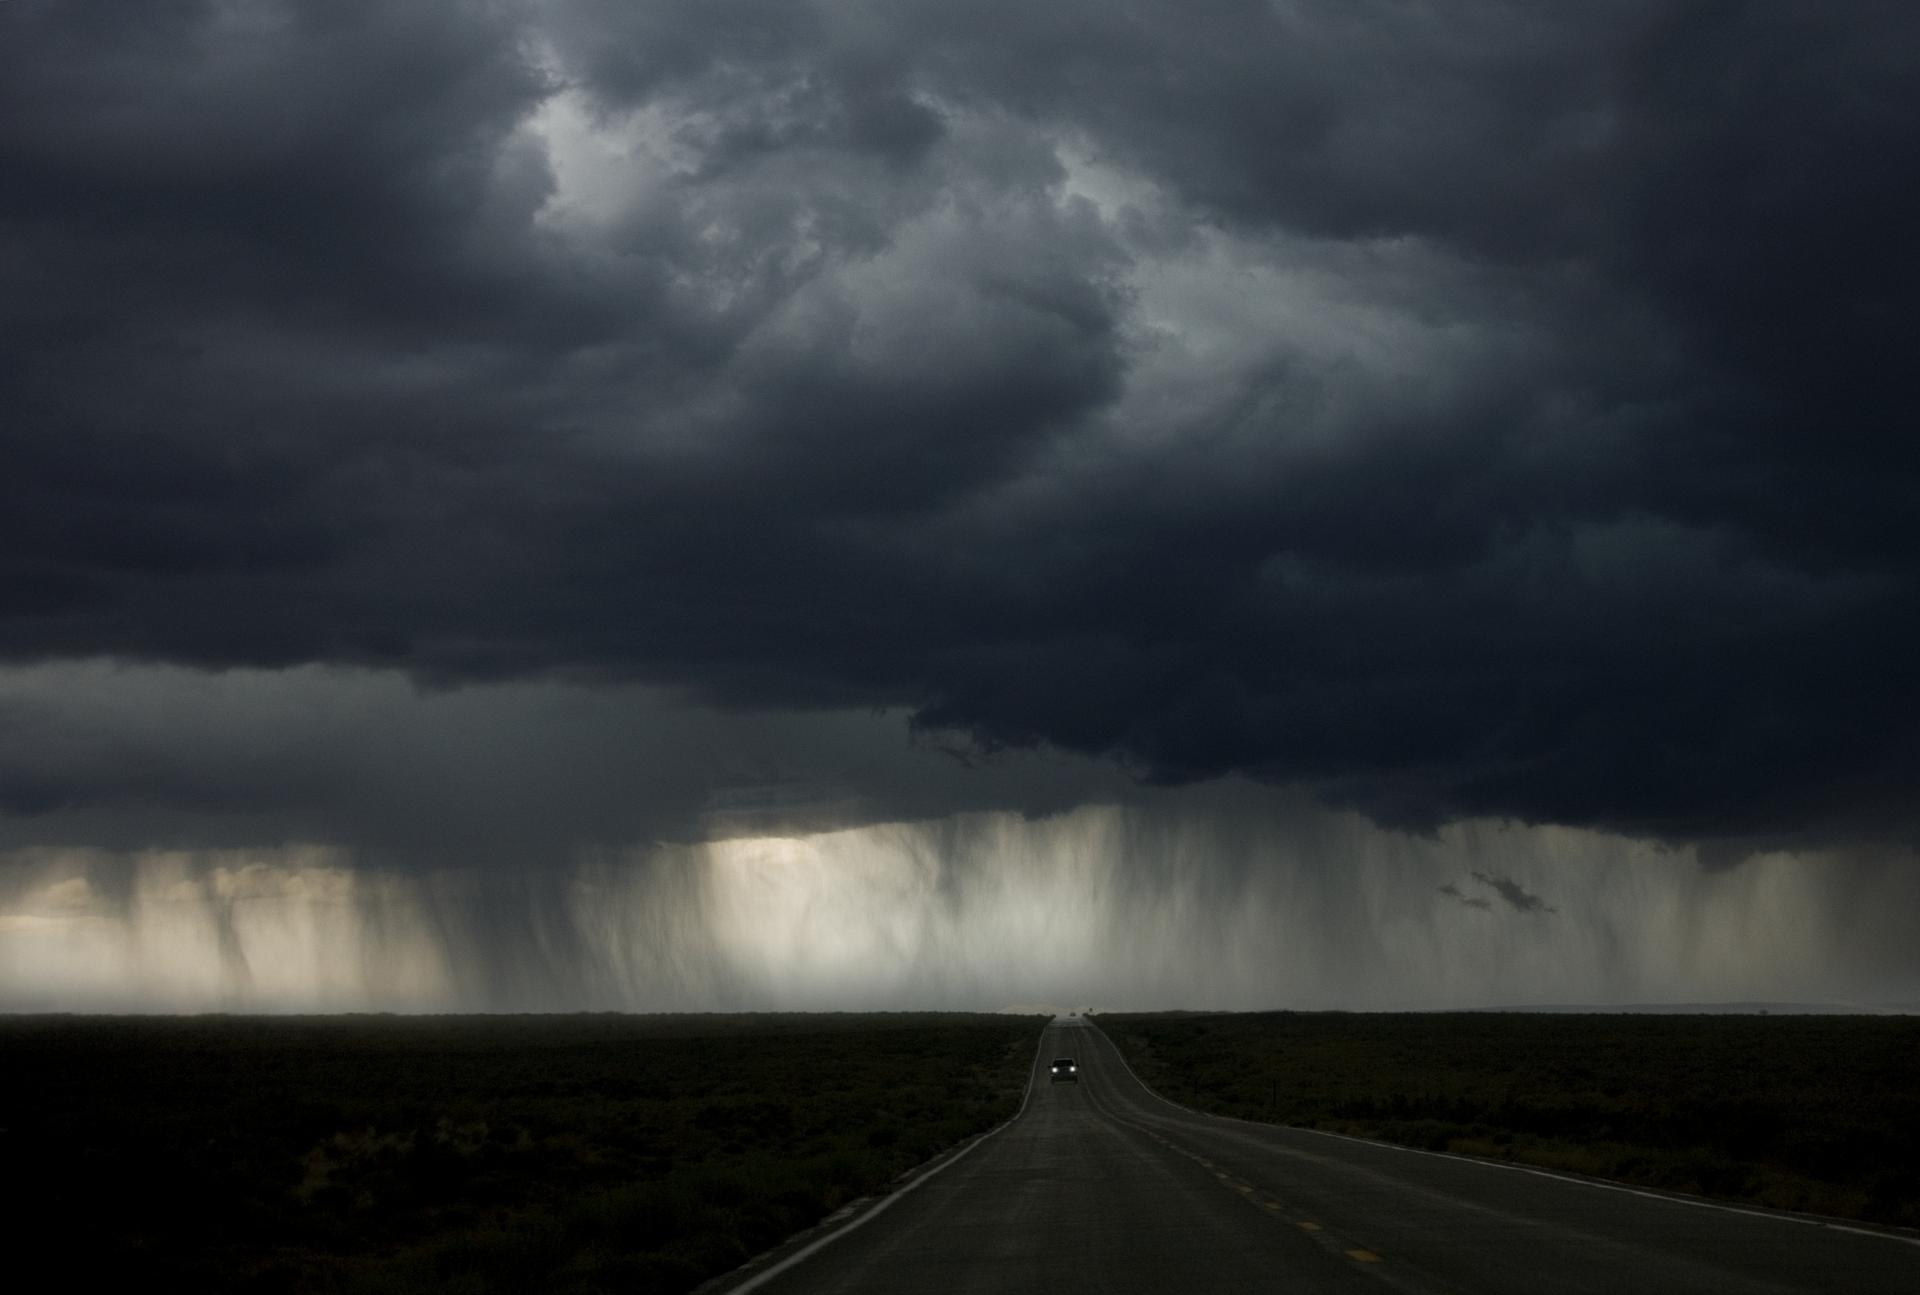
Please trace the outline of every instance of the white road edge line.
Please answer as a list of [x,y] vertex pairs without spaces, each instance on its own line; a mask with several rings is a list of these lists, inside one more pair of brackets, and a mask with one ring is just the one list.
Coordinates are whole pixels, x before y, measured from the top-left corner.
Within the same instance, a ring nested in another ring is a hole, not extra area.
[[1668,1203],[1808,1226],[1920,1246],[1920,1237],[1912,1237],[1793,1212],[1746,1208],[1683,1195],[1671,1195],[1603,1181],[1558,1173],[1547,1169],[1418,1148],[1318,1129],[1253,1121],[1201,1111],[1176,1103],[1145,1084],[1131,1067],[1120,1048],[1095,1021],[1094,1026],[1141,1090],[1174,1109],[1207,1119],[1244,1124],[1256,1128],[1282,1129],[1410,1154],[1437,1158],[1494,1169],[1528,1174],[1570,1184],[1631,1195]]
[[899,1200],[970,1154],[981,1145],[1019,1120],[1024,1113],[1034,1088],[1038,1064],[1053,1022],[1042,1028],[1030,1069],[1029,1079],[1019,1110],[1003,1123],[975,1137],[973,1141],[944,1161],[915,1178],[905,1186],[887,1195],[871,1208],[739,1285],[726,1289],[729,1295],[743,1295],[758,1288],[834,1242],[848,1235],[882,1214]]

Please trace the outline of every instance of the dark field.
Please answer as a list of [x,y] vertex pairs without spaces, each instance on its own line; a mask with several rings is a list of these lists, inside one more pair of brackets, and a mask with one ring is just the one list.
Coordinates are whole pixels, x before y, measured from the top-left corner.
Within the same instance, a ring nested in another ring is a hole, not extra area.
[[53,1261],[66,1289],[95,1289],[116,1278],[130,1289],[301,1291],[679,1291],[726,1270],[961,1139],[1006,1119],[1017,1108],[1042,1022],[1032,1018],[919,1014],[801,1016],[349,1018],[0,1018],[0,1147],[15,1251]]
[[1663,1188],[1908,1227],[1920,1226],[1920,1019],[1907,1017],[1268,1013],[1212,1015],[1103,1015],[1098,1019],[1143,1079],[1168,1097],[1206,1111],[1521,1162]]

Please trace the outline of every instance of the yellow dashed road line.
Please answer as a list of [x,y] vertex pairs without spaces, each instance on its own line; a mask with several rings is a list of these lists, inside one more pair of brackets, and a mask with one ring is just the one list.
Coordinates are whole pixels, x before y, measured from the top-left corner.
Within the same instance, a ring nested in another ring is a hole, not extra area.
[[[1288,1212],[1284,1203],[1271,1199],[1259,1199],[1260,1194],[1253,1185],[1237,1178],[1216,1166],[1215,1162],[1177,1145],[1170,1139],[1149,1130],[1140,1130],[1165,1148],[1189,1159],[1212,1172],[1213,1176],[1276,1215],[1283,1215]],[[1344,1249],[1345,1256],[1357,1263],[1370,1264],[1384,1263],[1383,1258],[1375,1252],[1361,1248]],[[1295,1220],[1296,1226],[1307,1233],[1323,1233],[1323,1225],[1311,1220]],[[1322,1244],[1330,1244],[1329,1249],[1338,1246],[1341,1242],[1329,1236],[1322,1239]]]

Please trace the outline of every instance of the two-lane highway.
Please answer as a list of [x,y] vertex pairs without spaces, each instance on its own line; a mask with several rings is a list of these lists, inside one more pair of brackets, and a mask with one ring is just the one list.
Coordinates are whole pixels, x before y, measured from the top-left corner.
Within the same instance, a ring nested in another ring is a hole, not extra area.
[[[1031,1094],[1019,1119],[881,1210],[776,1269],[742,1273],[739,1288],[772,1293],[897,1291],[984,1292],[1434,1291],[1439,1292],[1901,1292],[1920,1292],[1920,1246],[1913,1238],[1832,1226],[1791,1216],[1726,1208],[1519,1169],[1195,1114],[1166,1102],[1139,1084],[1103,1033],[1077,1017],[1052,1023],[1038,1051]],[[1063,1055],[1078,1059],[1079,1083],[1050,1083],[1047,1063]]]

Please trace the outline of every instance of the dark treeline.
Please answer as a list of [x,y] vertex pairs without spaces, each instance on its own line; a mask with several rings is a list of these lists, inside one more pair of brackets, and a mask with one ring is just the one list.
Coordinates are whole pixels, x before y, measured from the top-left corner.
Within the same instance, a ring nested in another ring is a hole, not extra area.
[[1657,1187],[1909,1227],[1920,1226],[1920,1018],[1824,1016],[1282,1013],[1110,1015],[1099,1018],[1145,1081],[1177,1100],[1215,1113],[1354,1134],[1426,1148],[1502,1158]]
[[39,1254],[68,1263],[72,1288],[286,1291],[669,1291],[689,1289],[1014,1112],[1026,1079],[1040,1023],[1030,1018],[929,1014],[638,1017],[0,1018],[0,1155],[15,1202],[8,1225]]

